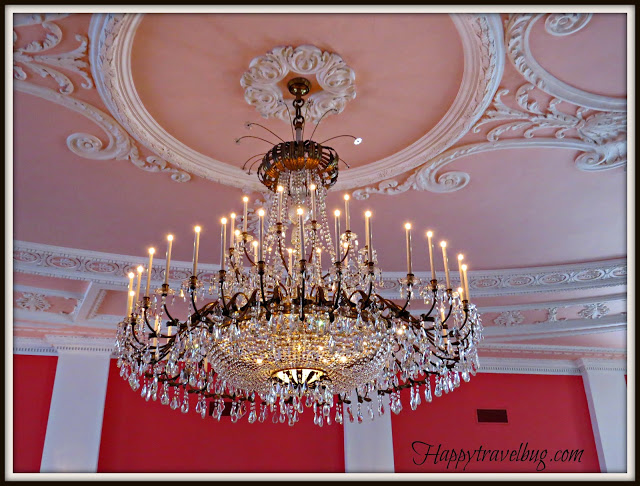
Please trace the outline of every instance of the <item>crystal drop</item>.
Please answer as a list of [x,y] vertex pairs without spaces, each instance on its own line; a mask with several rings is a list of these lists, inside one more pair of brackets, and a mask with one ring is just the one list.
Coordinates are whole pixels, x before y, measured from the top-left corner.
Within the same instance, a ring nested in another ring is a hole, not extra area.
[[442,396],[442,392],[439,381],[437,383],[436,381],[435,391],[434,389],[434,394],[436,397],[440,397]]
[[284,423],[285,419],[286,418],[284,414],[280,414],[279,418],[279,422],[282,423]]
[[141,392],[141,396],[144,397],[147,393],[147,385],[146,382],[142,388]]
[[272,423],[274,423],[274,424],[278,423],[278,416],[274,411],[272,414]]
[[354,422],[354,418],[351,410],[351,406],[347,406],[347,408],[346,409],[350,424]]
[[181,412],[183,413],[187,413],[189,409],[189,401],[188,396],[185,396],[181,407]]
[[342,424],[343,418],[341,410],[341,405],[340,405],[336,407],[335,422],[339,424]]
[[176,410],[179,406],[177,396],[178,395],[174,393],[174,395],[171,400],[170,407],[171,409]]
[[324,420],[323,415],[318,415],[317,425],[320,427],[323,427]]
[[206,416],[207,410],[206,402],[203,401],[201,406],[200,413],[202,419],[203,417],[203,420]]
[[249,414],[248,418],[248,422],[250,423],[254,423],[256,420],[256,413],[255,409],[252,409]]

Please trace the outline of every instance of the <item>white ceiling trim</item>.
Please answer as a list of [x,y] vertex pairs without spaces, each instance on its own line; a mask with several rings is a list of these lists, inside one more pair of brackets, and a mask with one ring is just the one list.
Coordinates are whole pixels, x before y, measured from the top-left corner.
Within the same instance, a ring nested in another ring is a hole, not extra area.
[[[89,29],[91,70],[97,89],[110,112],[136,140],[177,167],[210,180],[235,187],[262,192],[266,190],[254,176],[250,176],[239,168],[204,155],[188,147],[173,137],[156,122],[143,105],[135,89],[131,68],[131,51],[136,29],[142,20],[142,14],[94,14]],[[462,82],[456,99],[443,118],[431,131],[408,147],[393,155],[362,167],[343,171],[334,188],[338,191],[379,182],[412,169],[445,150],[467,133],[489,105],[501,79],[504,67],[503,29],[498,14],[451,14],[452,19],[461,37],[464,55],[464,68]]]
[[[534,25],[545,13],[536,14],[510,14],[505,24],[505,43],[509,60],[525,79],[555,97],[573,104],[600,111],[627,111],[627,99],[610,97],[584,91],[563,82],[549,73],[535,60],[530,47],[529,36]],[[553,35],[568,35],[585,27],[591,18],[591,14],[553,14],[548,17],[545,25],[547,32]],[[562,31],[557,27],[564,26]]]
[[[472,296],[479,297],[528,294],[534,292],[549,292],[601,288],[626,285],[627,264],[625,258],[577,264],[469,272],[469,284]],[[130,271],[135,271],[135,267],[145,262],[146,258],[61,247],[21,241],[14,241],[13,255],[14,271],[45,276],[84,280],[123,289],[127,286],[126,274]],[[398,298],[398,280],[407,275],[400,272],[384,272],[383,288],[379,293],[387,298]],[[192,262],[172,261],[170,279],[174,286],[191,275]],[[162,284],[165,261],[158,258],[152,272],[152,280],[155,286]],[[199,277],[206,280],[216,276],[220,266],[201,263]],[[425,282],[431,278],[426,272],[415,272]],[[457,286],[456,274],[452,271],[452,284]],[[445,276],[441,272],[437,272],[439,280]]]

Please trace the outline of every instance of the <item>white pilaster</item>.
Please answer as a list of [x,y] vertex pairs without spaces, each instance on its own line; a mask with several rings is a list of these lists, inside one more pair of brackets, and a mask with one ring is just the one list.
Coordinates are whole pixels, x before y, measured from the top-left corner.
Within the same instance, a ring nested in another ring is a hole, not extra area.
[[363,419],[362,423],[358,424],[356,414],[358,402],[355,393],[351,396],[351,405],[354,422],[349,421],[346,404],[343,415],[344,433],[345,473],[394,473],[394,462],[391,419],[391,413],[388,396],[384,396],[383,401],[385,412],[383,416],[378,415],[378,403],[376,397],[371,402],[374,412],[374,420],[369,419],[365,402],[361,407]]
[[623,473],[627,471],[627,435],[627,393],[624,375],[626,367],[624,362],[592,359],[580,359],[579,364],[584,384],[598,456],[601,472],[618,473]]
[[110,356],[113,346],[113,340],[90,338],[80,338],[52,336],[46,340],[57,349],[58,359],[41,465],[41,472],[96,472],[100,442]]

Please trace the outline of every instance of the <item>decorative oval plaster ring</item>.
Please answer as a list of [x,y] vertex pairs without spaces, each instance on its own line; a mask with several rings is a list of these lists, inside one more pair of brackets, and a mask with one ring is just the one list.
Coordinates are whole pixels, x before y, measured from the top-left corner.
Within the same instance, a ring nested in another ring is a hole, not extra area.
[[[533,56],[530,48],[529,37],[533,26],[544,14],[511,14],[506,22],[505,31],[505,42],[507,49],[507,55],[512,63],[525,79],[547,93],[575,105],[601,111],[627,111],[627,102],[625,98],[618,98],[600,95],[581,90],[566,83],[553,76],[538,63]],[[572,27],[568,29],[565,35],[575,32],[585,25],[587,21],[584,17],[582,25],[577,29],[578,20],[574,18]],[[560,25],[560,17],[549,22],[547,30],[551,29],[556,31],[555,35],[559,35],[560,27],[550,26],[556,22]],[[586,15],[588,14],[573,14],[575,16]]]
[[[265,188],[254,176],[250,176],[238,167],[211,158],[192,149],[173,137],[156,122],[143,105],[135,89],[131,67],[131,53],[135,32],[142,19],[142,14],[94,14],[89,28],[91,69],[99,93],[111,113],[132,136],[146,147],[173,164],[191,173],[222,184],[263,192]],[[454,102],[440,122],[424,136],[410,146],[391,156],[359,168],[342,171],[334,190],[344,190],[376,183],[383,179],[399,175],[412,169],[445,150],[466,134],[490,104],[502,75],[504,66],[504,52],[502,24],[497,14],[480,15],[452,14],[451,17],[461,37],[464,55],[464,68],[461,86]],[[276,66],[270,75],[276,78],[282,74]],[[277,93],[271,97],[277,103]],[[311,64],[305,69],[314,69]]]
[[313,123],[318,123],[325,113],[339,113],[343,111],[346,103],[356,97],[355,82],[355,73],[338,54],[325,52],[314,46],[303,45],[296,48],[290,47],[276,47],[266,54],[253,59],[248,70],[242,75],[240,83],[245,91],[245,100],[251,105],[265,118],[277,118],[288,123],[290,122],[290,114],[294,112],[293,99],[284,100],[282,92],[278,85],[290,71],[303,75],[315,75],[317,84],[323,89],[307,98],[308,111],[304,115]]

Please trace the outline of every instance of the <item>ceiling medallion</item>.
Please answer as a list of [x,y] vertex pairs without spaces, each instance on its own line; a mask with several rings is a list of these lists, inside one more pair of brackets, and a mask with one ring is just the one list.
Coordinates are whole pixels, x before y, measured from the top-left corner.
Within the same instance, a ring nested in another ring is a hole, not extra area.
[[355,74],[352,68],[346,64],[340,56],[334,53],[324,52],[315,46],[303,45],[296,48],[290,47],[276,47],[266,54],[255,58],[250,63],[249,70],[244,73],[241,79],[241,85],[245,91],[245,100],[251,105],[265,118],[276,118],[290,123],[288,113],[293,107],[291,99],[285,100],[278,84],[291,72],[304,75],[314,74],[318,85],[322,90],[309,96],[305,118],[312,123],[318,123],[325,113],[339,113],[343,111],[346,103],[356,98],[355,81]]
[[[263,126],[252,123],[280,139],[259,160],[257,176],[273,195],[270,209],[260,209],[257,236],[248,233],[248,197],[244,196],[244,217],[221,218],[220,271],[208,281],[199,278],[198,261],[201,228],[196,225],[192,274],[178,289],[170,289],[169,280],[173,236],[169,234],[163,286],[155,290],[150,287],[154,250],[150,248],[144,295],[139,292],[144,268],[140,265],[136,285],[130,272],[126,315],[117,328],[116,353],[121,376],[147,400],[152,399],[186,413],[195,401],[195,411],[204,418],[209,414],[219,420],[227,408],[233,423],[246,415],[249,422],[263,422],[270,412],[273,422],[296,424],[306,407],[312,407],[316,426],[343,422],[343,405],[348,420],[362,422],[364,414],[374,418],[374,397],[390,395],[390,410],[398,414],[402,408],[400,390],[410,388],[410,408],[415,409],[422,401],[454,390],[478,370],[477,348],[483,329],[477,309],[469,300],[469,286],[462,254],[458,258],[462,288],[452,289],[447,260],[447,244],[440,242],[445,267],[445,282],[437,281],[434,264],[433,232],[427,232],[432,280],[424,283],[413,273],[411,224],[405,224],[407,272],[399,281],[400,303],[385,298],[376,291],[384,286],[377,253],[373,245],[372,213],[365,212],[365,246],[360,249],[358,237],[351,229],[349,195],[345,195],[344,215],[335,209],[331,235],[326,203],[327,190],[337,181],[339,157],[334,149],[312,139],[315,131],[305,140],[304,98],[312,87],[306,78],[295,78],[288,82],[294,113],[290,114],[293,140],[286,141]],[[178,317],[171,305],[176,293],[188,304],[186,315]],[[420,314],[410,312],[411,300],[422,299],[428,310]],[[384,400],[377,400],[378,415],[384,414]],[[362,140],[350,135],[339,135],[353,138],[356,145]],[[249,135],[241,138],[266,139]]]

